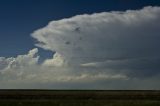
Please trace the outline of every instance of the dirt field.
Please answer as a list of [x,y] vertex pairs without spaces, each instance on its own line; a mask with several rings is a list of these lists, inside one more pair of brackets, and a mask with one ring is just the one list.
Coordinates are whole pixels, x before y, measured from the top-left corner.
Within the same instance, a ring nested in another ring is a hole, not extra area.
[[0,90],[0,106],[160,106],[160,91],[122,91],[106,90],[108,91],[88,90],[78,90],[80,91],[74,90]]

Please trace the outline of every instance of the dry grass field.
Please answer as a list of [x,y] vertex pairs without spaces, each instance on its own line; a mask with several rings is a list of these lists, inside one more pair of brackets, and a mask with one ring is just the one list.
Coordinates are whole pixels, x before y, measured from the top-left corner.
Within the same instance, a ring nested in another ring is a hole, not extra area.
[[0,106],[160,106],[160,91],[138,91],[115,90],[0,90]]

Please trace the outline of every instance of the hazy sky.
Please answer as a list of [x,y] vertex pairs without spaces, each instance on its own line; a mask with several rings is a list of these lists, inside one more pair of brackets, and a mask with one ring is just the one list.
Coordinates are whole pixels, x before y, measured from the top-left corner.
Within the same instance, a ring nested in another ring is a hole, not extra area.
[[159,45],[160,37],[160,0],[95,0],[89,1],[83,0],[34,0],[1,0],[0,3],[0,68],[0,88],[23,88],[68,89],[160,89],[160,49]]

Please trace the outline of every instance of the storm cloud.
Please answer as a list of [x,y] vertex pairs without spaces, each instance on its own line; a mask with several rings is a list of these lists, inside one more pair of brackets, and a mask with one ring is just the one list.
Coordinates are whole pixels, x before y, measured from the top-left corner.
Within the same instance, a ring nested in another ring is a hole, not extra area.
[[[116,11],[88,14],[78,15],[70,18],[66,18],[61,20],[55,20],[51,22],[45,27],[37,30],[33,32],[31,36],[39,42],[35,45],[46,50],[49,50],[53,52],[53,58],[49,59],[46,59],[43,63],[39,64],[38,63],[40,56],[38,56],[38,49],[31,50],[28,54],[24,55],[17,56],[16,58],[8,58],[0,57],[0,63],[1,76],[3,76],[0,81],[4,83],[7,80],[14,81],[18,81],[20,83],[24,82],[28,84],[32,79],[33,87],[47,84],[45,88],[59,88],[100,89],[159,89],[160,87],[158,84],[160,79],[160,67],[159,63],[160,59],[160,37],[159,33],[160,23],[160,7],[153,7],[149,6],[139,10]],[[10,75],[13,77],[6,77]],[[9,65],[12,63],[13,65]]]
[[127,70],[127,73],[133,73],[134,77],[142,75],[146,77],[146,74],[157,74],[159,71],[160,49],[159,44],[160,37],[159,33],[160,23],[159,19],[160,19],[160,7],[146,7],[140,10],[130,10],[123,12],[110,12],[96,13],[91,15],[83,14],[85,15],[80,15],[67,19],[60,20],[51,22],[45,27],[36,31],[31,36],[39,41],[37,46],[53,51],[62,56],[67,63],[71,65],[78,65],[90,67],[95,67],[99,66],[99,68],[105,67],[105,70],[109,68],[115,70]]

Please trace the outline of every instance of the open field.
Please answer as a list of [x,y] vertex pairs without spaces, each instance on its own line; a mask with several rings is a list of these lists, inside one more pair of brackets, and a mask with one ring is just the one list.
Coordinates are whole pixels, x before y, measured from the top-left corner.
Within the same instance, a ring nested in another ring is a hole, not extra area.
[[122,91],[114,90],[101,90],[103,91],[97,90],[0,90],[0,106],[160,106],[160,91],[130,91],[120,90]]

